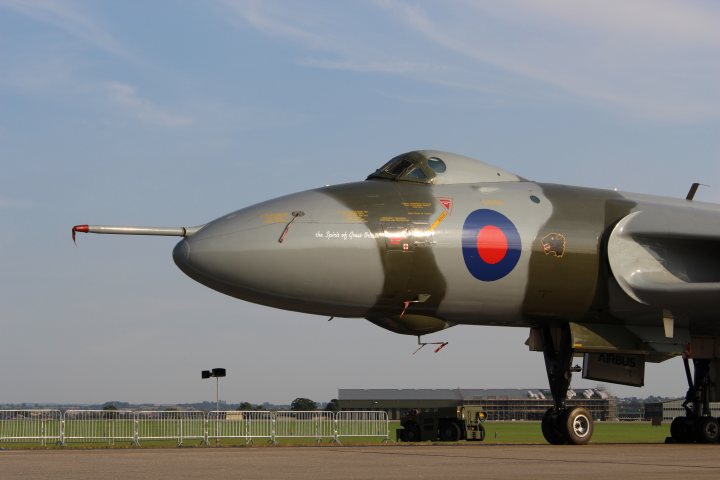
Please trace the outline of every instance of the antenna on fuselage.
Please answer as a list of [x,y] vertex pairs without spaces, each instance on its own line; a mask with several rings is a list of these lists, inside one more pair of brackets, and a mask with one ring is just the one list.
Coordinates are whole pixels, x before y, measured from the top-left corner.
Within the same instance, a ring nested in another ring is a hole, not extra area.
[[419,347],[413,352],[413,356],[425,346],[428,345],[440,345],[434,351],[434,353],[437,353],[446,346],[450,342],[422,342],[421,340],[421,336],[419,335],[417,336],[418,340],[418,343]]
[[700,185],[701,186],[709,186],[707,185],[695,182],[691,186],[686,197],[686,200],[692,201]]

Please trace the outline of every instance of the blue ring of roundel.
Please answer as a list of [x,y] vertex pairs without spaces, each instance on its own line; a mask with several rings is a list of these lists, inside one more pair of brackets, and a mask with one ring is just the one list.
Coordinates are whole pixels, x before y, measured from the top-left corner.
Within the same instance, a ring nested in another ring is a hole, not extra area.
[[[488,282],[498,280],[509,274],[514,268],[519,260],[521,252],[521,242],[519,232],[511,220],[499,212],[488,209],[479,209],[469,214],[464,223],[462,234],[462,249],[464,261],[469,272],[479,280]],[[501,230],[507,239],[507,251],[504,257],[498,263],[492,264],[485,262],[481,257],[478,251],[477,237],[480,230],[489,225],[494,226]]]

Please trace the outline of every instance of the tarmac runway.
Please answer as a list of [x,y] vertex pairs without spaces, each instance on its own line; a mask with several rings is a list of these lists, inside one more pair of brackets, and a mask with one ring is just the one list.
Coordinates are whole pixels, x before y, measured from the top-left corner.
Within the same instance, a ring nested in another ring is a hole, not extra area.
[[155,449],[57,450],[0,450],[0,476],[1,480],[28,479],[190,479],[201,480],[209,478],[276,479],[336,479],[426,478],[434,480],[520,478],[534,479],[567,478],[639,479],[720,478],[720,445],[598,445],[576,446],[524,445],[473,445],[440,446],[304,447],[200,448]]

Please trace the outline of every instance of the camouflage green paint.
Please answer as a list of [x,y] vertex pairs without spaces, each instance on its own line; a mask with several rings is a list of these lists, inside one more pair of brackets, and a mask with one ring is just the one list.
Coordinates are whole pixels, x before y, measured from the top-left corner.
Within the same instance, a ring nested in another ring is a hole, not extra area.
[[[544,195],[553,206],[552,215],[538,232],[532,246],[528,280],[522,312],[534,323],[540,324],[550,321],[574,321],[590,319],[597,314],[592,311],[592,306],[597,303],[598,295],[602,296],[602,278],[608,274],[603,257],[601,243],[607,228],[629,212],[632,207],[620,194],[610,191],[550,184],[540,184]],[[543,250],[543,239],[560,234],[565,240],[563,255]]]
[[636,202],[623,198],[616,198],[613,194],[613,198],[609,198],[605,200],[605,206],[604,229],[600,244],[599,257],[599,280],[591,309],[594,315],[594,320],[609,323],[618,323],[617,319],[613,319],[609,311],[608,307],[610,303],[610,292],[611,284],[617,284],[609,267],[609,263],[607,257],[607,243],[610,232],[616,223],[621,219],[629,214],[637,206]]
[[[416,243],[413,254],[412,269],[409,276],[406,289],[406,300],[414,300],[419,295],[430,295],[424,302],[411,304],[408,313],[419,314],[428,317],[435,317],[438,307],[446,295],[447,283],[437,264],[432,245],[432,238],[428,241]],[[407,211],[412,220],[413,230],[426,231],[430,228],[433,219],[439,212],[439,202],[433,195],[433,187],[426,185],[400,184],[399,190],[404,205],[426,205],[428,207],[414,208],[421,211]],[[374,316],[375,311],[371,311],[370,316]],[[409,210],[414,209],[408,206]],[[417,238],[412,240],[417,242]]]
[[[445,295],[447,284],[435,260],[431,244],[417,244],[411,235],[407,250],[388,248],[384,234],[386,230],[408,228],[411,232],[416,228],[427,229],[430,220],[438,211],[438,201],[433,196],[433,190],[430,185],[401,182],[383,179],[354,184],[323,188],[322,192],[346,206],[350,210],[367,210],[366,224],[369,230],[377,235],[376,241],[378,254],[383,266],[384,281],[376,302],[364,315],[368,320],[398,333],[409,334],[428,333],[447,327],[443,321],[434,318],[438,307]],[[410,301],[407,311],[407,318],[400,318],[406,301]],[[413,302],[422,294],[430,296],[423,302]]]

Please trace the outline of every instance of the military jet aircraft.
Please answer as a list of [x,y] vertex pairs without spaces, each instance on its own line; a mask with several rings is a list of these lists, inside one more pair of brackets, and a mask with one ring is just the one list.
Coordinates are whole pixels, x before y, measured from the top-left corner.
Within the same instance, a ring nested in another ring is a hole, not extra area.
[[174,261],[188,276],[213,289],[239,299],[281,309],[333,317],[364,318],[395,333],[420,336],[458,325],[493,325],[529,328],[528,348],[543,353],[554,405],[542,418],[542,433],[551,444],[586,444],[593,433],[593,419],[587,408],[566,405],[574,357],[583,356],[583,377],[622,384],[643,385],[645,362],[659,362],[682,354],[689,387],[684,405],[687,414],[672,421],[671,434],[675,442],[716,442],[720,434],[719,420],[710,415],[709,400],[720,399],[720,320],[720,206],[693,201],[696,184],[685,200],[534,182],[466,156],[426,149],[396,156],[360,182],[319,188],[285,196],[236,211],[201,226],[172,228],[79,225],[72,228],[73,239],[76,232],[184,236],[173,250]]

